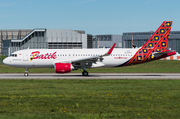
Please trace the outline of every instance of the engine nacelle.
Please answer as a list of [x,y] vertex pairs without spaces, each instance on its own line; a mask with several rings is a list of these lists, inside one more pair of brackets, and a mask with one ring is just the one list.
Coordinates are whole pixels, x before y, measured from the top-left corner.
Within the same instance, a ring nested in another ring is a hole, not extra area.
[[57,73],[66,73],[71,72],[71,63],[55,63],[55,67],[54,65],[55,71]]

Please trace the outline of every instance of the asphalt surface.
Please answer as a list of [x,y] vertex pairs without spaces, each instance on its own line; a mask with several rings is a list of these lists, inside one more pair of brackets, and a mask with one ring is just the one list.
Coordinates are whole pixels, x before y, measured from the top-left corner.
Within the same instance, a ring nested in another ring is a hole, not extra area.
[[68,73],[64,74],[48,73],[29,73],[29,76],[25,77],[23,73],[1,73],[0,75],[0,79],[180,79],[180,73],[89,73],[89,76],[82,76],[81,73]]

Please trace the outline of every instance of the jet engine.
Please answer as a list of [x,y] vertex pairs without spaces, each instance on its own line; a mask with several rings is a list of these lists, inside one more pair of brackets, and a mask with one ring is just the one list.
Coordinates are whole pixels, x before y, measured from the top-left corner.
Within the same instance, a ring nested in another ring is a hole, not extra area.
[[72,68],[71,67],[71,63],[55,63],[55,67],[54,65],[55,71],[57,73],[66,73],[71,72]]

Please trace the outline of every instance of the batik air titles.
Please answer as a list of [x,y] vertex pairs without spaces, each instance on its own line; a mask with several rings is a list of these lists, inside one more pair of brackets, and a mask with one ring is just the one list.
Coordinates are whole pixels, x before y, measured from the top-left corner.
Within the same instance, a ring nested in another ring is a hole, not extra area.
[[168,50],[167,48],[170,32],[172,24],[172,21],[164,21],[161,25],[151,37],[142,47],[138,48],[114,48],[116,44],[115,44],[109,49],[101,48],[103,49],[30,49],[22,50],[14,52],[11,56],[4,59],[3,63],[9,66],[18,67],[22,67],[26,68],[25,74],[23,75],[28,76],[28,69],[31,68],[54,68],[56,73],[66,73],[71,72],[71,70],[81,69],[83,70],[82,75],[87,76],[88,76],[88,72],[86,70],[87,68],[108,67],[115,67],[128,66],[147,62],[167,57],[176,54],[176,52],[171,50]]

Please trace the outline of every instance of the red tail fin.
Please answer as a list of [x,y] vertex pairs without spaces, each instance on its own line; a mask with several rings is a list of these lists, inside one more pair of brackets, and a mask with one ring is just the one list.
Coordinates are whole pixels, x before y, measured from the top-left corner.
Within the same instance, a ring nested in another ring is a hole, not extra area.
[[125,66],[133,64],[142,63],[148,61],[154,60],[156,59],[152,54],[152,53],[157,52],[165,52],[167,48],[169,37],[170,32],[172,24],[172,21],[164,21],[161,25],[151,37],[136,53],[125,65],[127,65]]
[[143,48],[151,49],[152,50],[153,48],[154,52],[162,52],[166,50],[168,44],[169,36],[172,24],[172,21],[164,21],[162,24],[151,37],[142,47]]

